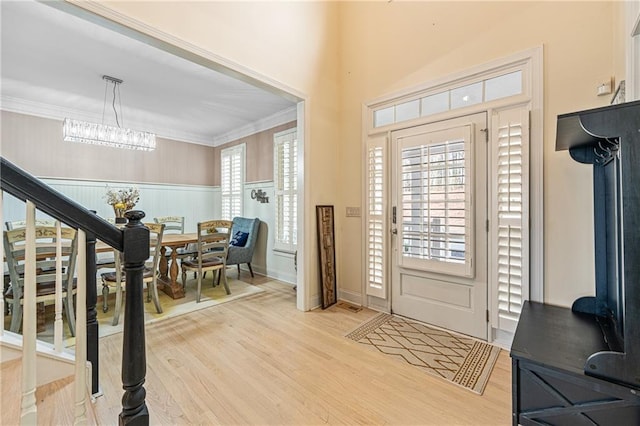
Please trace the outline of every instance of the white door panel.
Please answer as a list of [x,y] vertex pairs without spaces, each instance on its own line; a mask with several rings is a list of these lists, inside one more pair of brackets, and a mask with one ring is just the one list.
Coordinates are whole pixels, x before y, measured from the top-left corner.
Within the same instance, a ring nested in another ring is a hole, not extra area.
[[487,339],[486,311],[487,307],[487,180],[486,113],[474,115],[392,132],[392,175],[391,194],[395,223],[391,223],[393,234],[391,239],[392,253],[392,312],[480,338]]

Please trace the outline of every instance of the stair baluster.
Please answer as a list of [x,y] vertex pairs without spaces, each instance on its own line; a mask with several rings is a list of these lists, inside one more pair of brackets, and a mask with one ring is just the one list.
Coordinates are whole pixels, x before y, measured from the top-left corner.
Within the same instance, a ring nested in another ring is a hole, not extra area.
[[35,230],[35,204],[27,199],[26,204],[26,234],[25,249],[24,290],[23,301],[24,301],[22,326],[23,330],[22,385],[21,424],[37,424],[37,410],[35,394],[36,388],[36,339],[37,319],[36,296],[36,276],[35,265],[36,261]]
[[56,262],[55,266],[56,270],[55,281],[55,309],[54,332],[54,348],[57,353],[61,353],[63,350],[63,332],[62,309],[62,268],[61,225],[60,221],[56,221]]
[[87,394],[86,379],[87,350],[86,343],[86,305],[80,301],[86,300],[86,235],[84,231],[80,229],[78,231],[78,252],[77,267],[78,271],[77,276],[77,294],[76,313],[75,378],[74,386],[75,388],[75,424],[86,424],[86,392]]

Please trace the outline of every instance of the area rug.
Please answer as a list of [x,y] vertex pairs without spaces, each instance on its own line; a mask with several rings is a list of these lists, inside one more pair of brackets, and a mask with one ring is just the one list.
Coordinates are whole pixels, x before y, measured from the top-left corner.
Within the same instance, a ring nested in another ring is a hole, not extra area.
[[[232,301],[255,294],[263,292],[261,288],[236,279],[227,278],[231,294],[227,295],[223,285],[213,286],[213,281],[209,276],[214,274],[208,274],[202,282],[202,292],[201,301],[197,304],[196,299],[197,280],[193,279],[187,281],[184,298],[174,300],[163,292],[159,291],[159,297],[163,312],[158,314],[152,301],[144,303],[145,311],[145,324],[150,324],[199,310],[208,308]],[[109,302],[109,311],[103,314],[101,302],[98,306],[99,337],[105,337],[123,331],[124,305],[121,313],[118,325],[114,326],[112,324],[115,301],[114,295],[110,295]]]
[[[153,302],[146,302],[146,290],[144,294],[145,298],[144,308],[145,324],[150,324],[199,310],[210,308],[256,294],[264,292],[260,287],[239,280],[228,278],[228,282],[231,294],[227,295],[222,284],[213,288],[210,273],[202,283],[202,294],[200,303],[195,302],[197,283],[195,279],[187,280],[184,298],[174,300],[163,292],[159,290],[159,297],[163,312],[157,313]],[[100,338],[123,332],[124,314],[124,303],[123,305],[118,324],[112,325],[115,302],[115,294],[110,294],[108,301],[108,310],[105,314],[102,310],[102,303],[99,299],[97,309],[98,313],[99,333]],[[47,329],[37,334],[39,339],[53,344],[53,311],[47,310]],[[68,336],[68,328],[65,323],[64,329],[65,333],[65,347],[74,347],[76,338]],[[123,299],[127,297],[125,293]]]
[[472,338],[455,334],[398,316],[383,313],[372,318],[345,336],[359,343],[374,348],[384,354],[410,364],[430,374],[446,380],[478,394],[482,394],[500,352],[500,348]]

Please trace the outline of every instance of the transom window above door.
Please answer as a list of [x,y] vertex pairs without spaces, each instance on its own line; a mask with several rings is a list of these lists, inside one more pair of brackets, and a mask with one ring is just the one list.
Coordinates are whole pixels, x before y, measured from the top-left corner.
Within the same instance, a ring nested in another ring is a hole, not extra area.
[[486,102],[521,94],[523,93],[523,72],[519,70],[487,78],[438,92],[429,94],[420,98],[403,101],[391,106],[387,106],[373,110],[373,127],[377,128],[414,119]]

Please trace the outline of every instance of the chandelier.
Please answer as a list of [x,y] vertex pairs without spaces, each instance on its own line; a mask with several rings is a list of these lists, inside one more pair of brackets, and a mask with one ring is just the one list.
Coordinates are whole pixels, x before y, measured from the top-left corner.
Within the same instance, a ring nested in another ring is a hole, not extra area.
[[[116,108],[116,93],[119,101],[120,111],[120,116],[122,119],[122,110],[119,86],[124,81],[110,76],[104,75],[102,77],[105,82],[105,92],[103,108],[103,124],[92,123],[68,118],[65,119],[63,125],[63,135],[64,141],[76,142],[128,149],[151,151],[156,148],[156,143],[155,134],[121,127]],[[107,89],[109,84],[113,84],[113,95],[112,106],[115,116],[117,127],[104,124],[104,116],[107,100]]]

